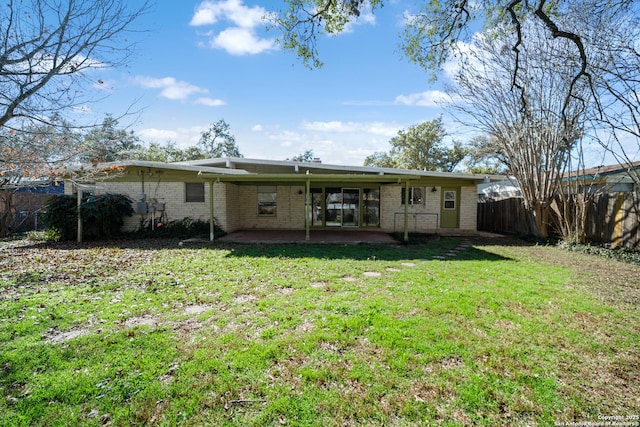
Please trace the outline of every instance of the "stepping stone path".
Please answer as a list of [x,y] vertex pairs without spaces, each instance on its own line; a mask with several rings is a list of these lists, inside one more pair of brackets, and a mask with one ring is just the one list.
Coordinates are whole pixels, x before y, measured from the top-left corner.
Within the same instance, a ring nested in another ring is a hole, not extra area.
[[448,251],[443,255],[436,255],[432,257],[432,259],[439,260],[444,260],[449,259],[455,257],[468,249],[472,246],[471,242],[467,240],[463,240],[458,246]]
[[[427,262],[433,260],[445,260],[453,258],[457,256],[461,253],[472,247],[472,243],[468,240],[464,240],[456,247],[449,250],[443,255],[435,255],[430,258],[432,259],[420,259],[421,262]],[[367,271],[362,273],[363,276],[368,278],[381,277],[383,273],[374,271]],[[342,277],[342,280],[349,282],[353,282],[357,280],[357,278],[353,276],[348,275]],[[403,262],[399,264],[405,267],[415,267],[418,265],[413,262]],[[322,282],[313,282],[309,284],[316,288],[322,287],[326,283]],[[388,272],[398,272],[402,269],[394,267],[389,267],[385,269]],[[373,257],[374,261],[375,257]]]

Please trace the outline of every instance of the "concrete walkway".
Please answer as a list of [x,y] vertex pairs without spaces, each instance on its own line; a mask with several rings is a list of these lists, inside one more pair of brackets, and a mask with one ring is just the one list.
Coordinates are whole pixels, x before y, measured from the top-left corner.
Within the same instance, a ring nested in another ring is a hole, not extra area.
[[[360,243],[379,243],[394,244],[398,243],[390,234],[379,231],[357,229],[351,230],[342,228],[334,230],[310,230],[310,243],[347,243],[351,244]],[[215,240],[225,242],[250,243],[305,243],[305,230],[242,230],[230,233]]]

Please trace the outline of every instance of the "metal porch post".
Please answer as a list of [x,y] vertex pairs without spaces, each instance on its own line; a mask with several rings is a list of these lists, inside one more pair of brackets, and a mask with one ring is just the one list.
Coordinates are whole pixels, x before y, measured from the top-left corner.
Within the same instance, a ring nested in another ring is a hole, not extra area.
[[210,215],[209,219],[210,223],[210,241],[214,241],[215,234],[214,211],[214,192],[213,190],[214,182],[212,179],[209,183],[209,201]]
[[310,215],[314,215],[313,214],[311,203],[310,184],[310,179],[306,179],[305,204],[305,241],[310,241]]
[[408,242],[409,239],[408,234],[408,209],[410,201],[409,198],[409,180],[405,181],[405,190],[404,188],[405,194],[404,215],[404,242]]

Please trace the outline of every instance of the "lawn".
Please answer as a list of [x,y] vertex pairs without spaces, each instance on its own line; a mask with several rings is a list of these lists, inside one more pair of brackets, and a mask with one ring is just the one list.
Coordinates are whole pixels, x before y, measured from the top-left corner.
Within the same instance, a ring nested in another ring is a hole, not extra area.
[[23,241],[0,242],[0,426],[188,425],[291,426],[522,425],[554,425],[611,420],[640,426],[640,266],[569,252],[554,246],[534,246],[513,240],[445,238],[408,246],[334,245],[261,245],[197,244],[178,246],[177,241],[112,242],[101,244],[46,244]]

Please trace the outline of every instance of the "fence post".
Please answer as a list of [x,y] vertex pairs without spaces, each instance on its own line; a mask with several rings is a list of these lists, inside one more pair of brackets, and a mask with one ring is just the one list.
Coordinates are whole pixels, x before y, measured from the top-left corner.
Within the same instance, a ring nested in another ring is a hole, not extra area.
[[624,222],[624,193],[618,193],[616,199],[614,206],[614,234],[612,243],[614,247],[621,247],[623,244]]

